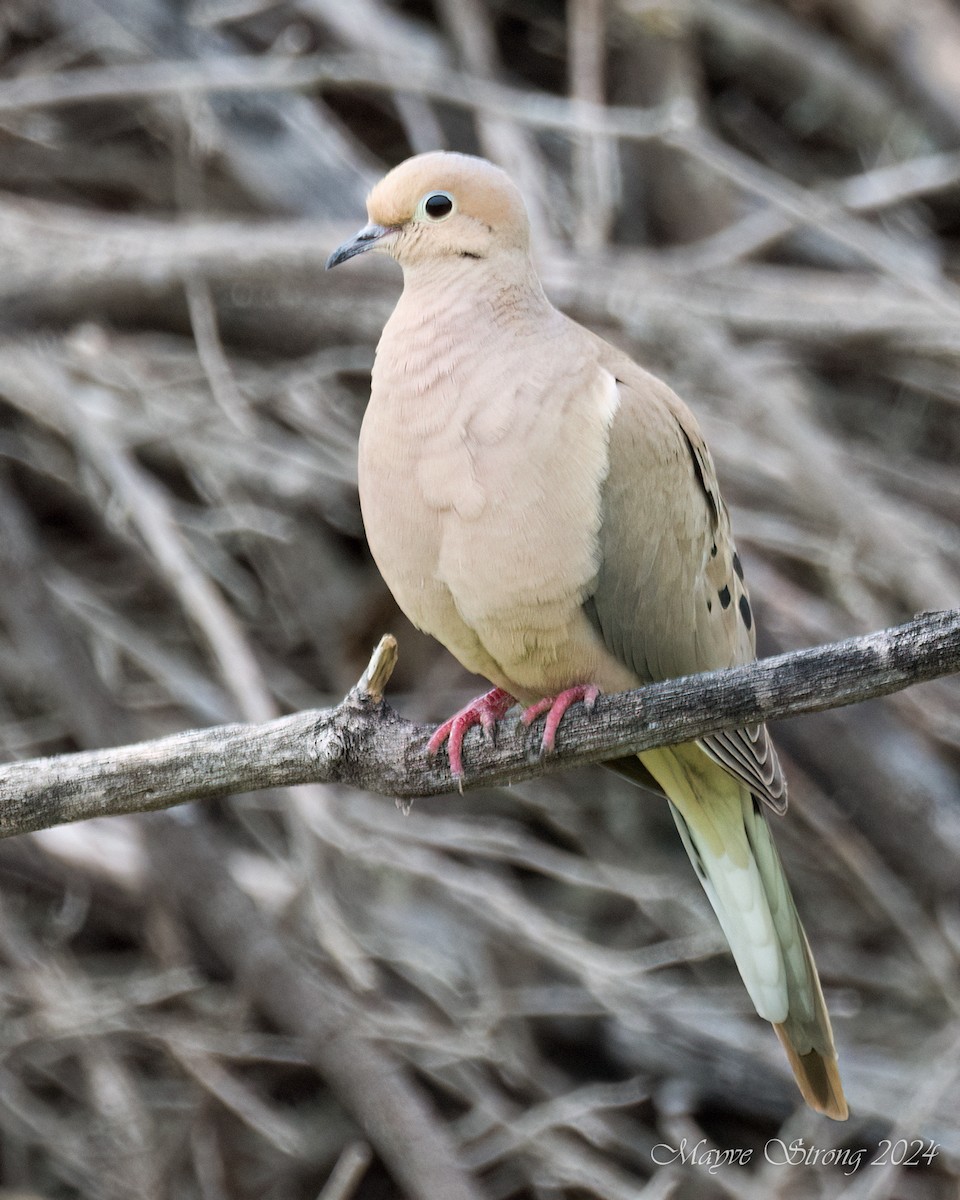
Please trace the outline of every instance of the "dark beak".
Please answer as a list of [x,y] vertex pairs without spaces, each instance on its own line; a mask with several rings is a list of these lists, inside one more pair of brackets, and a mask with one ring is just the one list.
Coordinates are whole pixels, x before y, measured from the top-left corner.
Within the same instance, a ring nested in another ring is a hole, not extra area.
[[374,248],[385,235],[395,232],[394,228],[377,225],[372,223],[365,226],[352,238],[333,251],[326,262],[326,269],[330,269],[355,256]]

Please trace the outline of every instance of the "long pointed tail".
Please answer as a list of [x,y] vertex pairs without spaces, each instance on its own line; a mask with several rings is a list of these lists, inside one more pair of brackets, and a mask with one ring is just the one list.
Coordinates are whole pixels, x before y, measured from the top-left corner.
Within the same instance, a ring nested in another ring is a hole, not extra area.
[[741,975],[758,1013],[772,1024],[786,1052],[803,1098],[812,1108],[840,1121],[849,1115],[840,1080],[832,1031],[816,967],[764,814],[747,789],[725,772],[693,743],[645,753],[640,759],[669,797],[674,817],[689,857],[720,922]]

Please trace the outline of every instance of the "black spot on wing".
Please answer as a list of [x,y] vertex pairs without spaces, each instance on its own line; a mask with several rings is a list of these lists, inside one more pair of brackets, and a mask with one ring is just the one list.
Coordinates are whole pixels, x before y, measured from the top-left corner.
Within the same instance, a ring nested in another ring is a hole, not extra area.
[[707,487],[703,461],[700,453],[682,426],[679,426],[687,446],[697,481],[710,507],[712,523],[715,528],[719,520],[719,509],[717,500],[711,489]]
[[731,603],[731,593],[729,587],[725,585],[718,593],[718,595],[722,608],[727,609]]
[[743,569],[741,561],[737,552],[734,552],[732,560],[734,570],[740,580],[743,581],[744,577]]
[[752,614],[749,602],[746,595],[741,595],[739,602],[739,607],[740,613],[747,630],[750,630],[752,623]]

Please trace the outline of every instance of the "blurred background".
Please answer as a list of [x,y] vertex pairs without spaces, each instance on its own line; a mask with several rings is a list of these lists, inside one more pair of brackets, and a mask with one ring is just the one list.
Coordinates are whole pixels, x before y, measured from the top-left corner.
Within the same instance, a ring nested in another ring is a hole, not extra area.
[[[480,687],[400,617],[365,548],[356,495],[355,449],[376,339],[401,285],[394,263],[363,260],[325,276],[325,255],[362,224],[368,186],[408,154],[440,146],[485,154],[514,174],[530,205],[542,277],[555,302],[666,377],[697,410],[718,463],[767,654],[869,631],[957,602],[960,579],[960,4],[939,0],[350,0],[2,0],[0,29],[0,751],[8,760],[124,743],[183,729],[333,704],[354,684],[381,633],[397,634],[401,658],[387,697],[408,718],[439,721]],[[0,842],[0,1197],[532,1200],[733,1197],[957,1198],[960,1179],[960,688],[947,679],[858,707],[782,723],[774,730],[791,784],[791,811],[775,830],[823,976],[853,1116],[841,1126],[804,1111],[771,1028],[756,1018],[662,802],[598,769],[421,803],[404,815],[387,799],[328,785],[242,796],[159,815],[98,821]],[[778,1161],[776,1144],[800,1138],[806,1147],[867,1151],[860,1168]],[[709,1170],[708,1148],[752,1150],[751,1164]]]

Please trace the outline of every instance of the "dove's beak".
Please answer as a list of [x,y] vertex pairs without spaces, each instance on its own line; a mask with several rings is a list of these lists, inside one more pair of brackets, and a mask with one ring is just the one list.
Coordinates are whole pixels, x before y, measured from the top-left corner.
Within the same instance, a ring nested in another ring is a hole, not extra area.
[[360,230],[350,239],[333,251],[326,262],[326,269],[330,269],[342,263],[355,256],[377,247],[384,237],[396,232],[395,228],[369,223]]

